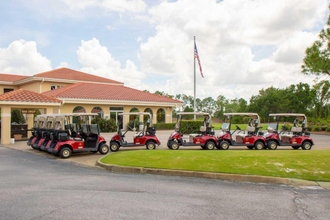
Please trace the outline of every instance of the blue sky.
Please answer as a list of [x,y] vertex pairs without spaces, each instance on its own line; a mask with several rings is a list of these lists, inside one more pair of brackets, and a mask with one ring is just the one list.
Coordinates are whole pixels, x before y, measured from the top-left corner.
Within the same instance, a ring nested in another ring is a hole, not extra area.
[[248,100],[253,95],[257,95],[260,89],[272,86],[280,88],[301,82],[313,83],[314,77],[302,75],[300,67],[304,56],[305,49],[315,41],[320,30],[325,26],[328,14],[329,0],[228,0],[221,1],[211,0],[180,0],[176,1],[156,0],[34,0],[13,0],[1,2],[0,13],[0,72],[24,75],[31,75],[61,67],[66,67],[124,82],[125,86],[152,92],[159,90],[173,95],[178,94],[193,95],[193,37],[195,36],[205,79],[201,77],[197,68],[197,97],[202,98],[222,95],[229,99],[242,98]]

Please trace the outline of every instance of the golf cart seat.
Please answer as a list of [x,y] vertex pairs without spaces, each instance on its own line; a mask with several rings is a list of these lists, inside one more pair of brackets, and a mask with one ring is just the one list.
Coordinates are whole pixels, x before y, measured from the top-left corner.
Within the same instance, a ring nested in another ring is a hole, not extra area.
[[303,132],[302,131],[302,127],[293,127],[292,126],[291,131],[290,133],[283,134],[280,136],[290,138],[292,137],[297,133]]
[[154,136],[156,134],[156,130],[155,127],[147,127],[146,132],[147,135]]
[[249,135],[249,133],[254,132],[255,132],[255,127],[249,126],[246,127],[246,132],[237,134],[236,136],[243,138]]
[[142,137],[144,133],[143,130],[141,131],[136,132],[133,136],[134,138],[137,137]]
[[200,126],[200,132],[205,133],[206,131],[206,126]]

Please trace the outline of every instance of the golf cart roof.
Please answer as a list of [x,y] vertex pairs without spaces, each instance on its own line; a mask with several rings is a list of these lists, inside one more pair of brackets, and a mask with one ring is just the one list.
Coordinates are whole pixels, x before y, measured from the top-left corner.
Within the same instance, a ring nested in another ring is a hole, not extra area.
[[238,112],[234,113],[224,113],[225,116],[248,116],[252,117],[252,116],[256,117],[255,116],[259,118],[259,115],[256,113],[242,112]]
[[203,115],[201,116],[208,115],[208,116],[211,115],[207,112],[178,112],[177,115]]
[[268,115],[271,116],[276,116],[274,117],[278,116],[287,117],[293,117],[291,116],[296,117],[298,116],[299,117],[304,117],[306,118],[305,114],[295,113],[272,113]]

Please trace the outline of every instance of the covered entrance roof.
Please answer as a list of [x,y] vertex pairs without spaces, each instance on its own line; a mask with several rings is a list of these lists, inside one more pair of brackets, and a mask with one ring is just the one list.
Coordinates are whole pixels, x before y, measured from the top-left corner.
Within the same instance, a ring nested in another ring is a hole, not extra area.
[[[11,137],[11,109],[24,109],[46,108],[45,112],[49,113],[53,113],[54,109],[61,106],[61,100],[31,91],[27,90],[21,89],[9,92],[0,95],[1,120],[1,144],[9,144]],[[29,129],[33,126],[33,115],[29,115],[27,118],[27,123]]]
[[0,95],[0,105],[5,104],[8,102],[16,102],[14,103],[10,103],[16,105],[21,105],[23,101],[23,103],[43,103],[43,104],[47,103],[60,104],[61,100],[48,96],[31,91],[27,90],[26,90],[21,89],[9,92]]

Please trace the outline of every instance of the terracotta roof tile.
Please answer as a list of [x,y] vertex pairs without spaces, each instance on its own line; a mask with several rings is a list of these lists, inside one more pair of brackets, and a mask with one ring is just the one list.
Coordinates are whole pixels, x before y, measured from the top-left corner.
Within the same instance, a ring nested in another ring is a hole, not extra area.
[[92,99],[109,100],[132,101],[157,102],[178,103],[182,103],[181,101],[158,95],[147,92],[145,92],[120,85],[114,85],[94,83],[85,83],[82,82],[66,86],[61,88],[49,91],[42,93],[44,95],[55,97],[59,99],[69,98],[76,99]]
[[34,77],[40,77],[58,79],[63,79],[80,81],[95,82],[109,83],[120,84],[124,84],[121,82],[102,77],[74,70],[67,68],[59,68],[53,70],[37,74],[34,75]]
[[16,90],[2,94],[0,96],[0,101],[6,101],[25,102],[33,102],[52,103],[59,103],[62,101],[61,100],[41,94],[32,91],[20,89],[18,90]]
[[11,74],[4,74],[0,73],[0,81],[10,82],[14,82],[22,79],[29,78],[30,76],[17,75]]

